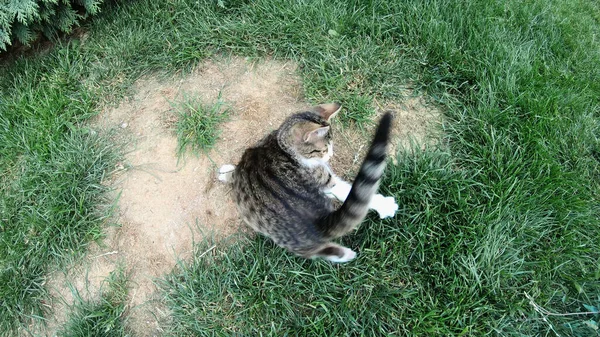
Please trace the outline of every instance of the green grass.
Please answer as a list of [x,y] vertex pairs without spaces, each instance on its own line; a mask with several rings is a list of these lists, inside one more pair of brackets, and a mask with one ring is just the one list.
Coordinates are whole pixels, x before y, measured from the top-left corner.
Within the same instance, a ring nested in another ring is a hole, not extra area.
[[99,102],[116,102],[139,76],[154,72],[183,74],[203,59],[218,54],[291,59],[299,63],[307,101],[341,101],[349,111],[344,120],[361,123],[370,117],[377,103],[402,100],[405,86],[426,94],[445,111],[443,143],[423,152],[406,148],[400,155],[398,167],[389,167],[385,191],[396,196],[402,208],[396,218],[384,222],[370,218],[357,233],[344,241],[362,252],[357,261],[343,267],[296,259],[262,239],[221,246],[185,265],[165,281],[165,296],[175,316],[169,329],[173,335],[240,332],[282,335],[285,331],[327,335],[390,333],[413,335],[597,336],[598,315],[548,315],[534,308],[526,294],[547,310],[559,314],[587,311],[600,307],[600,193],[600,52],[598,45],[600,10],[597,2],[584,0],[506,1],[276,1],[192,1],[144,2],[113,4],[87,26],[88,39],[61,43],[43,56],[13,60],[0,69],[0,168],[5,173],[1,179],[0,330],[9,331],[42,313],[40,300],[46,297],[43,284],[47,270],[84,250],[89,240],[101,236],[101,180],[115,156],[103,140],[82,128],[82,122],[98,111]]
[[57,334],[58,336],[71,337],[87,337],[91,336],[116,337],[122,337],[130,335],[125,326],[127,308],[126,304],[128,299],[127,276],[122,268],[118,268],[112,272],[104,282],[98,299],[90,300],[84,300],[79,293],[75,293],[75,302],[69,320]]
[[[82,121],[92,114],[94,100],[91,93],[76,82],[68,68],[76,69],[77,63],[67,55],[58,52],[51,67],[38,66],[15,76],[11,81],[12,88],[2,92],[0,108],[0,166],[3,173],[0,183],[0,331],[10,331],[20,324],[44,314],[40,301],[47,298],[44,283],[48,272],[83,252],[89,242],[102,236],[102,224],[109,213],[107,207],[112,202],[104,199],[106,188],[101,182],[107,171],[111,170],[116,157],[113,146],[81,125]],[[3,85],[8,78],[3,76]]]
[[[533,336],[547,333],[551,328],[533,312],[524,292],[538,299],[551,285],[561,289],[559,284],[537,284],[541,281],[551,283],[557,281],[545,275],[536,276],[538,268],[527,270],[525,266],[536,262],[523,258],[532,251],[540,252],[537,243],[524,237],[533,236],[536,231],[547,231],[545,222],[517,214],[522,220],[498,217],[497,212],[484,215],[472,210],[484,208],[479,197],[471,192],[483,187],[464,171],[457,170],[449,153],[431,151],[420,155],[400,154],[398,167],[391,166],[382,191],[395,194],[402,207],[394,220],[381,221],[372,215],[361,226],[358,231],[342,240],[344,244],[360,251],[357,260],[346,265],[332,265],[323,261],[306,261],[292,256],[266,239],[242,239],[239,244],[217,243],[213,250],[210,241],[199,244],[193,261],[179,266],[180,270],[167,277],[163,285],[165,300],[173,313],[173,322],[167,335],[192,335],[196,336],[244,334],[287,335],[435,335],[448,336],[496,334]],[[597,322],[598,316],[576,317],[547,317],[563,336],[595,336],[584,320],[591,319]],[[598,297],[593,284],[586,284],[588,288],[579,295],[583,303],[598,305]],[[563,313],[570,309],[589,311],[583,306],[567,305],[564,296],[552,310]],[[549,302],[537,303],[547,307]],[[577,333],[568,333],[571,327]]]
[[176,127],[176,132],[178,141],[177,152],[180,158],[185,154],[186,150],[190,150],[197,155],[200,153],[204,153],[213,147],[220,134],[219,124],[226,120],[230,112],[229,108],[225,107],[225,103],[219,99],[216,103],[209,105],[197,98],[189,97],[185,97],[180,101],[171,103],[176,113],[177,118]]

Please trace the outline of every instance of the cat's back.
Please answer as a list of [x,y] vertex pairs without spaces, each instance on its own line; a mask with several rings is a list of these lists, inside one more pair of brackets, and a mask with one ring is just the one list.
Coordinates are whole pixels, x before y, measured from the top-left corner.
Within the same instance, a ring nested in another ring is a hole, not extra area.
[[282,163],[288,160],[286,153],[282,151],[277,145],[276,133],[272,132],[253,146],[246,149],[244,152],[236,170],[236,174],[242,174],[255,173],[258,171],[267,171],[270,167],[274,166],[278,163]]
[[278,145],[276,133],[273,132],[254,146],[247,149],[244,153],[234,173],[234,197],[242,216],[246,222],[256,229],[266,234],[276,227],[284,227],[296,230],[309,230],[317,220],[332,211],[331,201],[320,190],[312,178],[310,168],[303,166],[289,153],[285,151]]

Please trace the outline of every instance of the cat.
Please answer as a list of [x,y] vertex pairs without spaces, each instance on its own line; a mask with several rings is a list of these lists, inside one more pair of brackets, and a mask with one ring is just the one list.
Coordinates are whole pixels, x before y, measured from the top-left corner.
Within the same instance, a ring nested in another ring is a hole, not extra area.
[[270,238],[278,245],[304,258],[323,258],[329,261],[340,263],[351,261],[357,256],[353,250],[331,242],[353,230],[366,216],[369,208],[376,210],[382,218],[393,216],[399,207],[393,197],[384,197],[376,192],[385,167],[386,152],[393,114],[388,112],[382,117],[367,155],[353,184],[344,181],[333,173],[328,163],[333,153],[330,121],[342,108],[337,102],[315,106],[309,111],[296,113],[287,118],[278,129],[270,133],[254,146],[247,149],[237,165],[223,165],[219,170],[218,180],[232,184],[232,193],[242,219],[254,230]]

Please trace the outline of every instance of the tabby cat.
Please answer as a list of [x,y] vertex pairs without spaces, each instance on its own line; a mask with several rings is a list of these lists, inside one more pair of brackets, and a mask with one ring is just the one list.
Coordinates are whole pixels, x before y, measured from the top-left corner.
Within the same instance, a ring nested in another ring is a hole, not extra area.
[[330,122],[342,107],[336,103],[318,105],[311,110],[294,114],[286,119],[281,126],[252,147],[246,150],[237,166],[225,165],[220,168],[219,180],[232,184],[233,195],[241,217],[253,229],[269,237],[278,245],[300,256],[307,258],[321,257],[333,262],[346,262],[355,258],[356,253],[350,249],[331,242],[353,230],[365,217],[369,208],[375,209],[381,218],[393,216],[398,207],[393,198],[375,194],[385,167],[386,151],[393,115],[388,112],[382,117],[367,155],[353,184],[345,182],[333,173],[328,163],[333,153]]

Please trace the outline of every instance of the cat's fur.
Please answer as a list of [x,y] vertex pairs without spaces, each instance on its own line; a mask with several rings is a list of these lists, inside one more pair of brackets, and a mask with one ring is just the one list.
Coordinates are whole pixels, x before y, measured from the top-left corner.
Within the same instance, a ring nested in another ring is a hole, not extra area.
[[[250,227],[269,237],[277,244],[304,258],[322,257],[333,262],[348,262],[357,255],[350,249],[331,242],[352,230],[365,218],[369,208],[377,210],[382,218],[394,215],[398,207],[392,197],[384,197],[376,193],[385,165],[386,151],[392,120],[392,113],[386,113],[381,120],[372,143],[353,185],[343,181],[334,174],[328,164],[332,151],[330,120],[340,109],[340,104],[333,103],[318,106],[309,111],[294,114],[285,120],[278,130],[273,131],[253,147],[247,149],[238,165],[224,165],[220,170],[219,180],[232,183],[234,198],[241,216]],[[337,209],[334,197],[344,203]]]

